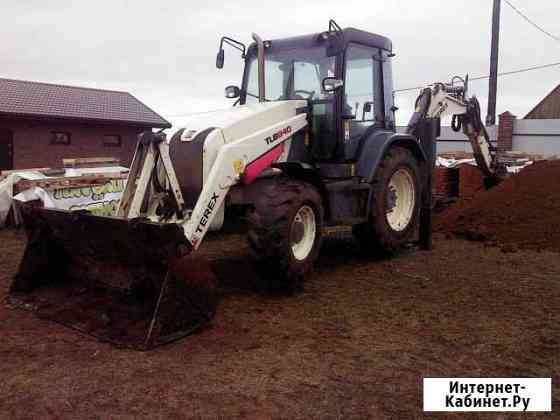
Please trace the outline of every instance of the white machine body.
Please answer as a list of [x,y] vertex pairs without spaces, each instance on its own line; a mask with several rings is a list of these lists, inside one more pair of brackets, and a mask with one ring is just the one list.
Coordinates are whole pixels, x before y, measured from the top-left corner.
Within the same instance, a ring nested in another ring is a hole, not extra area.
[[[257,178],[261,172],[275,163],[287,161],[292,136],[307,126],[308,103],[304,100],[287,100],[283,101],[262,102],[239,106],[221,111],[202,113],[193,117],[187,127],[176,131],[171,140],[149,145],[147,152],[140,141],[117,215],[125,218],[146,217],[156,222],[173,222],[181,225],[188,240],[194,249],[198,249],[207,231],[221,229],[224,221],[225,198],[232,187],[241,183],[249,184]],[[425,117],[436,118],[446,115],[453,115],[461,119],[463,132],[470,138],[478,165],[487,173],[492,173],[495,166],[495,156],[483,129],[473,124],[472,105],[473,99],[466,99],[464,90],[454,92],[452,87],[438,83],[425,90],[430,97],[427,108],[422,112]],[[158,196],[149,187],[157,161],[161,163],[157,172],[164,172],[168,191],[172,191],[182,217],[163,218],[156,213]],[[197,145],[196,149],[186,149],[200,151],[200,155],[186,154],[170,158],[170,147],[181,147],[188,144]],[[200,174],[199,188],[192,193],[181,191],[181,184],[189,181],[197,170]],[[188,167],[182,173],[182,178],[177,176],[178,168],[185,163],[197,162],[196,171]],[[145,205],[146,201],[155,200],[155,204]]]
[[[208,230],[221,228],[224,217],[224,200],[231,187],[241,182],[250,183],[265,169],[273,163],[285,161],[289,151],[290,140],[293,135],[307,126],[307,102],[303,100],[290,100],[286,101],[264,102],[235,107],[226,110],[200,114],[190,121],[188,127],[181,129],[180,142],[203,141],[202,150],[202,187],[193,209],[185,208],[184,217],[173,222],[182,224],[185,235],[195,250],[199,246]],[[157,154],[161,156],[168,181],[178,203],[184,203],[186,199],[177,187],[180,183],[175,173],[176,163],[164,158],[169,155],[169,142],[162,142],[156,147],[150,147],[142,165],[136,162],[136,156],[142,155],[137,149],[127,184],[131,188],[125,188],[118,215],[130,218],[144,216],[156,221],[162,221],[152,214],[141,214],[140,208],[148,189],[149,180]],[[202,141],[198,136],[203,134]]]

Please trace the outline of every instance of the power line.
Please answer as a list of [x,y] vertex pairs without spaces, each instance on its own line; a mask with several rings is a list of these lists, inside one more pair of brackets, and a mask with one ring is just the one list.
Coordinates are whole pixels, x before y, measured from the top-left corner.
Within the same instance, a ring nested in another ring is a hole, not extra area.
[[[521,73],[553,67],[560,66],[560,62],[549,63],[549,64],[533,66],[516,70],[498,73],[498,77]],[[184,117],[193,115],[204,114],[217,111],[224,110],[223,108],[221,109],[217,109],[201,112],[183,113],[171,115],[166,115],[167,118]],[[418,90],[424,88],[427,84],[418,86],[399,89],[394,90],[394,93],[406,92],[407,91]],[[470,77],[468,81],[474,81],[488,79],[489,75]]]
[[[498,73],[498,76],[503,76],[521,73],[547,68],[558,66],[560,66],[560,62],[556,62],[548,64],[529,67],[516,70]],[[404,92],[409,91],[421,89],[427,86],[422,84],[422,86],[418,86],[394,90],[394,93]],[[469,77],[469,81],[472,81],[488,79],[491,76],[487,75],[483,75],[485,76]]]
[[216,109],[205,111],[200,112],[182,113],[170,115],[165,114],[167,118],[184,117],[195,115],[204,114],[210,113],[218,111],[222,111],[227,108],[219,108],[221,109]]
[[560,42],[560,38],[549,32],[544,29],[532,20],[525,14],[515,6],[508,0],[504,0],[514,11],[526,21],[538,30],[549,37],[556,41]]

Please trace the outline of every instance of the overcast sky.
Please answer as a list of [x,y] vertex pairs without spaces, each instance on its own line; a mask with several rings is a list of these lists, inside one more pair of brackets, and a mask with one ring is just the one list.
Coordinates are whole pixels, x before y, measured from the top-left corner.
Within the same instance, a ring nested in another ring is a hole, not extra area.
[[[5,77],[128,91],[178,126],[186,122],[190,113],[228,107],[232,103],[223,97],[223,88],[229,84],[241,84],[241,60],[233,50],[227,50],[225,67],[222,71],[215,69],[215,57],[220,36],[227,35],[248,43],[253,30],[266,40],[327,30],[328,18],[333,18],[343,27],[350,26],[385,35],[392,39],[396,56],[394,63],[395,89],[448,79],[455,74],[486,75],[489,69],[490,31],[492,0],[433,0],[351,1],[307,0],[280,2],[248,0],[225,1],[207,0],[203,1],[87,0],[3,0],[0,51],[0,77]],[[560,61],[560,42],[548,38],[521,18],[504,1],[502,10],[499,71],[506,71]],[[498,113],[509,110],[521,118],[545,95],[560,82],[560,67],[501,77],[498,86]],[[560,1],[509,0],[550,33],[560,36]],[[399,123],[407,122],[417,92],[397,95]],[[485,109],[488,80],[471,83],[471,92],[476,93]]]

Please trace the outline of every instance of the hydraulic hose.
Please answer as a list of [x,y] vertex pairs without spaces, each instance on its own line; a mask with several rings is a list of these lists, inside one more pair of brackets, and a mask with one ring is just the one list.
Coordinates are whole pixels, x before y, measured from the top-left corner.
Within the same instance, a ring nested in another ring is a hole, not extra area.
[[426,88],[421,91],[415,102],[415,111],[412,115],[407,126],[406,133],[409,134],[414,134],[418,127],[419,122],[425,117],[429,109],[431,102],[432,91],[430,88]]

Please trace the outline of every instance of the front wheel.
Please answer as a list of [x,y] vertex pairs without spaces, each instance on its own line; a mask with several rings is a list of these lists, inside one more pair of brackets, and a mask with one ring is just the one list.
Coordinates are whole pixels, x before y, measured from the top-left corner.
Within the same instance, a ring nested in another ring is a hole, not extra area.
[[292,291],[300,287],[305,276],[311,271],[318,256],[322,237],[323,209],[320,194],[311,184],[282,176],[275,178],[261,180],[262,185],[260,197],[254,204],[254,210],[249,216],[249,231],[248,238],[252,257],[255,263],[257,270],[266,283],[269,289]]
[[355,226],[353,230],[356,237],[365,250],[393,252],[411,240],[418,226],[420,199],[420,172],[417,160],[409,150],[401,147],[392,147],[384,157],[378,169],[372,186],[373,192],[368,222]]

